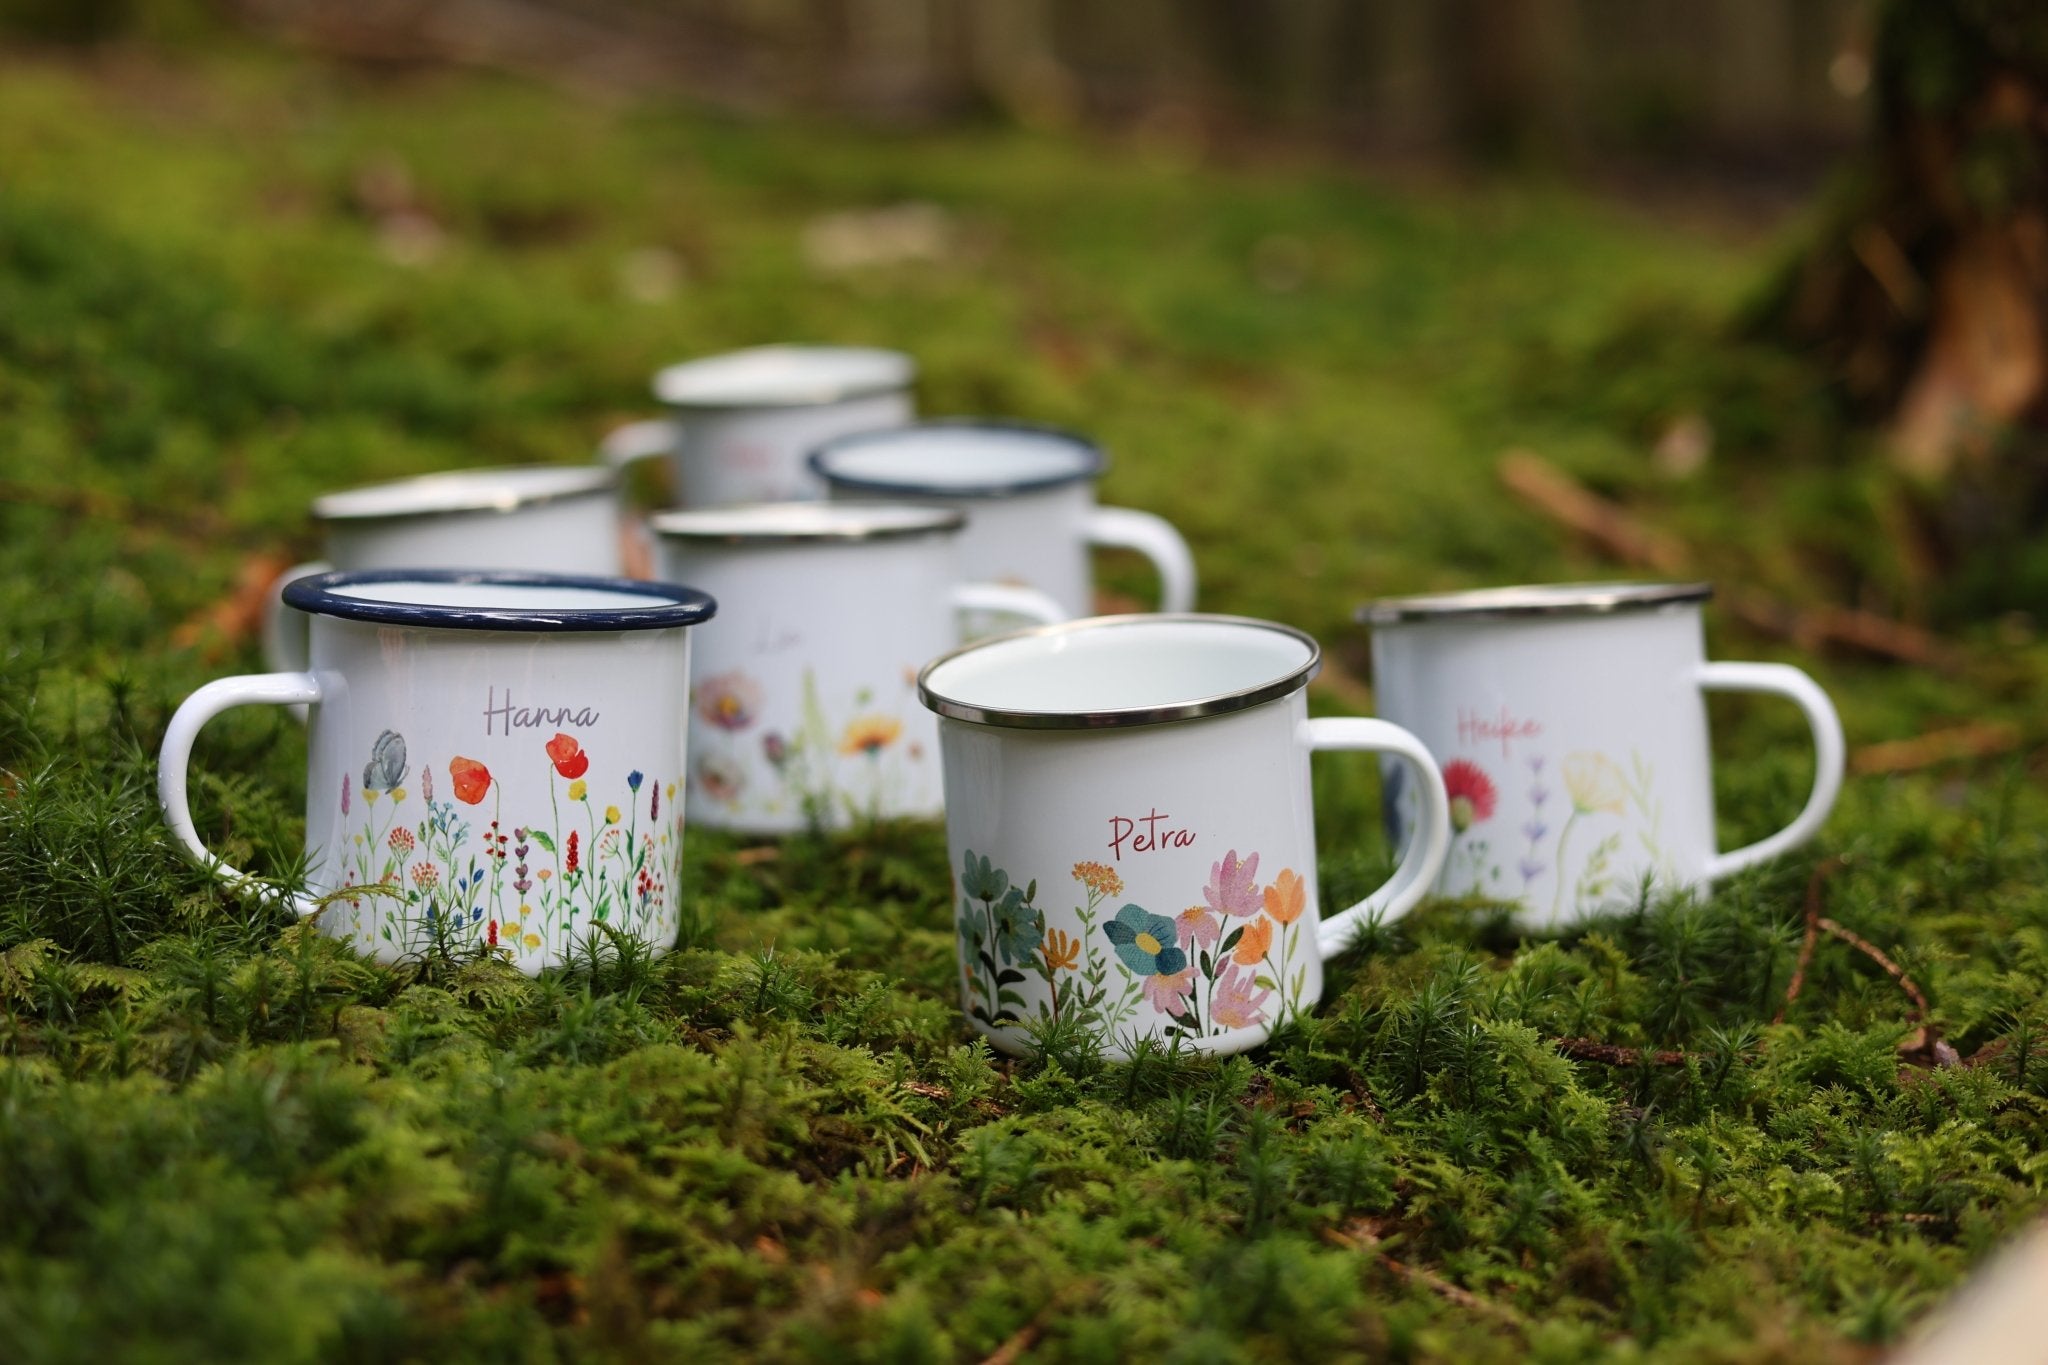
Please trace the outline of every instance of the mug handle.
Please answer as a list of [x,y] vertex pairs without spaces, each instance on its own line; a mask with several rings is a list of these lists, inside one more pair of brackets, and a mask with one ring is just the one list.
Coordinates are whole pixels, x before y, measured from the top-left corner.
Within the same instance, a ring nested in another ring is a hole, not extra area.
[[1321,922],[1318,934],[1319,951],[1326,960],[1347,949],[1369,914],[1392,920],[1412,909],[1435,883],[1450,848],[1450,816],[1448,798],[1440,767],[1421,741],[1405,729],[1379,719],[1348,717],[1305,719],[1299,732],[1300,741],[1310,752],[1335,750],[1370,751],[1393,755],[1409,763],[1419,776],[1420,814],[1417,837],[1410,837],[1394,874],[1385,884],[1343,912]]
[[1136,549],[1153,563],[1161,579],[1161,611],[1171,613],[1194,611],[1197,579],[1193,558],[1186,541],[1172,524],[1155,514],[1134,509],[1099,506],[1091,511],[1085,530],[1086,539],[1094,546]]
[[1713,881],[1776,856],[1811,839],[1829,815],[1842,787],[1845,761],[1845,740],[1838,714],[1824,691],[1805,672],[1784,663],[1708,662],[1701,665],[1695,679],[1702,690],[1765,693],[1788,697],[1805,713],[1815,742],[1816,770],[1813,786],[1804,808],[1788,826],[1763,840],[1713,856],[1703,871],[1704,880]]
[[658,418],[630,422],[614,429],[603,438],[599,446],[599,462],[617,468],[642,460],[670,454],[679,438],[676,426],[670,419]]
[[1069,614],[1061,604],[1047,594],[1029,587],[983,582],[956,585],[951,591],[951,602],[956,612],[990,612],[1024,617],[1038,624],[1057,624],[1070,619]]
[[261,635],[261,649],[266,664],[275,672],[295,672],[309,667],[309,620],[304,614],[285,607],[282,596],[284,587],[298,578],[332,571],[334,566],[324,561],[309,561],[291,567],[278,576],[270,586]]
[[[159,805],[175,839],[190,856],[231,887],[256,889],[266,895],[276,894],[253,877],[225,863],[202,844],[191,816],[187,787],[191,750],[201,728],[218,714],[236,706],[252,704],[304,705],[319,702],[322,692],[314,673],[286,671],[221,678],[198,689],[179,706],[168,726],[159,756],[158,791]],[[293,906],[302,916],[319,908],[310,897],[292,897]]]

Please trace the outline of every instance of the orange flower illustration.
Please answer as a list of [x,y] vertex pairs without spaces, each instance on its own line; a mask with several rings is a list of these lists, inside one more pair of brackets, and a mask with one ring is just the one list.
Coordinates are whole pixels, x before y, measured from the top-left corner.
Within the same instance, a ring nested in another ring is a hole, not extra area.
[[1271,945],[1274,931],[1274,921],[1262,916],[1245,929],[1231,953],[1232,959],[1241,966],[1248,967],[1255,966],[1264,959]]
[[1064,934],[1060,929],[1049,929],[1042,945],[1042,951],[1049,971],[1074,970],[1077,966],[1081,944],[1079,939]]
[[464,803],[474,805],[480,803],[490,787],[492,779],[488,769],[484,763],[466,757],[456,756],[450,760],[449,769],[456,797]]
[[1265,911],[1277,924],[1286,925],[1293,923],[1304,912],[1306,901],[1304,879],[1289,868],[1280,872],[1273,882],[1265,888],[1263,898]]
[[1099,897],[1120,895],[1125,887],[1118,873],[1106,865],[1091,861],[1082,861],[1073,866],[1071,875],[1084,884],[1090,892]]
[[901,722],[893,717],[878,715],[872,715],[857,718],[848,724],[838,747],[841,754],[874,756],[898,738],[902,730]]

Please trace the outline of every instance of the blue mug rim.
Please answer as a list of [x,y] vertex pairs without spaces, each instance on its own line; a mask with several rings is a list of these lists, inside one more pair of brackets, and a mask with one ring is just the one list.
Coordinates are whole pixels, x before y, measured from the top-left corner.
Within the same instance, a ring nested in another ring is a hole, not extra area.
[[[287,605],[310,614],[381,624],[436,628],[535,633],[582,633],[674,628],[702,623],[716,615],[716,599],[698,589],[675,583],[610,577],[490,570],[402,569],[334,571],[299,578],[286,585],[281,596]],[[653,599],[658,605],[623,608],[555,608],[477,607],[383,601],[347,595],[337,589],[395,583],[505,586],[598,591]]]

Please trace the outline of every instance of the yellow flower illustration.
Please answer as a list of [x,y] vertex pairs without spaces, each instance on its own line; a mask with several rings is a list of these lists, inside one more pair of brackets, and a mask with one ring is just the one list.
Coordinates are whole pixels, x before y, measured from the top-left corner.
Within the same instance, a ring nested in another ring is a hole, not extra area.
[[540,947],[542,942],[541,938],[537,935],[530,933],[523,935],[523,942],[525,947],[532,949]]
[[398,803],[402,803],[406,795],[406,790],[402,787],[392,788],[390,794],[394,804]]
[[1108,897],[1122,894],[1124,885],[1120,875],[1111,868],[1098,862],[1084,861],[1073,865],[1071,875],[1097,897]]
[[610,805],[606,808],[605,815],[606,824],[615,824],[621,819],[619,808],[615,805]]
[[1562,769],[1565,786],[1576,811],[1582,815],[1596,812],[1623,813],[1627,781],[1618,767],[1604,755],[1588,750],[1566,756]]
[[365,787],[362,793],[364,799],[369,805],[374,805],[380,793],[377,789]]
[[665,796],[672,802],[676,794],[677,786],[675,782],[668,782],[665,787]]
[[844,755],[864,754],[872,758],[899,737],[902,730],[901,722],[892,716],[870,715],[856,718],[848,724],[839,744],[839,752]]
[[587,795],[587,782],[580,778],[571,782],[568,788],[568,798],[572,801],[583,801]]
[[1264,908],[1269,916],[1280,925],[1292,924],[1305,909],[1305,880],[1290,868],[1280,872],[1272,883],[1265,888],[1263,895]]
[[532,908],[529,904],[521,904],[518,909],[517,914],[523,920],[531,914]]

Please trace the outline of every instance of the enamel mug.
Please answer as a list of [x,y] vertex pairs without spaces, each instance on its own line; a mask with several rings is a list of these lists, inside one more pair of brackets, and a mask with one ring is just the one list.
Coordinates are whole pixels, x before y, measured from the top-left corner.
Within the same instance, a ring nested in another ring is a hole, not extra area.
[[1186,542],[1170,523],[1149,512],[1096,506],[1094,488],[1106,465],[1101,449],[1083,437],[1049,428],[984,421],[936,420],[836,440],[812,453],[811,465],[837,499],[910,500],[960,508],[970,518],[962,543],[963,568],[972,579],[1030,586],[1047,593],[1078,618],[1093,612],[1092,545],[1131,548],[1149,558],[1161,577],[1161,610],[1185,613],[1193,608],[1196,586],[1194,563]]
[[[1378,601],[1358,613],[1370,626],[1378,711],[1421,737],[1441,763],[1455,834],[1438,888],[1519,903],[1526,924],[1560,926],[1616,903],[1634,902],[1645,880],[1663,889],[1696,888],[1812,839],[1831,809],[1843,781],[1844,739],[1834,706],[1807,674],[1783,664],[1706,661],[1701,608],[1712,592],[1706,584],[1589,584],[1522,587]],[[1717,853],[1706,706],[1705,691],[1765,692],[1789,698],[1806,714],[1816,749],[1816,775],[1806,806],[1788,827],[1753,845]],[[1413,790],[1403,790],[1387,807],[1398,824],[1413,807]]]
[[686,730],[681,706],[689,671],[689,629],[713,616],[713,599],[690,587],[640,581],[535,574],[398,570],[328,574],[296,580],[284,590],[287,605],[311,618],[309,669],[226,678],[204,685],[179,707],[167,731],[160,755],[159,798],[172,833],[188,852],[232,885],[254,880],[215,858],[200,841],[188,805],[187,772],[195,736],[209,719],[230,707],[256,703],[309,705],[305,891],[294,904],[328,932],[385,961],[424,955],[488,950],[530,973],[564,962],[601,924],[666,951],[679,927]]
[[[1003,1051],[1020,1052],[1031,1028],[1062,1018],[1083,1020],[1113,1056],[1129,1056],[1143,1037],[1219,1053],[1247,1050],[1320,999],[1324,960],[1343,950],[1369,919],[1401,916],[1425,894],[1442,865],[1451,827],[1438,766],[1418,739],[1382,719],[1308,719],[1304,690],[1321,662],[1315,641],[1284,625],[1221,615],[1108,616],[1015,633],[969,646],[928,664],[919,678],[920,696],[939,716],[963,1006],[975,1027]],[[1332,919],[1320,920],[1309,760],[1314,751],[1375,750],[1405,763],[1421,799],[1419,829],[1389,882]]]
[[678,505],[694,508],[824,498],[824,488],[806,466],[805,455],[819,444],[845,434],[901,424],[912,419],[916,362],[900,352],[862,347],[777,345],[751,348],[671,366],[658,372],[652,388],[670,414],[667,418],[628,424],[612,432],[600,446],[601,459],[615,466],[662,456],[671,462],[670,490]]
[[702,826],[771,834],[892,817],[936,818],[942,811],[935,718],[916,701],[917,668],[962,641],[965,612],[997,609],[1047,623],[1066,619],[1059,604],[1031,589],[961,582],[957,544],[966,518],[955,510],[927,506],[839,503],[786,503],[665,513],[654,518],[664,576],[702,586],[724,606],[724,616],[700,629],[694,644],[687,816]]
[[436,473],[326,494],[313,501],[310,514],[323,530],[325,558],[290,568],[273,583],[263,636],[264,661],[275,671],[301,670],[307,665],[306,617],[284,609],[281,590],[292,580],[327,572],[393,569],[517,569],[533,572],[612,576],[622,573],[622,514],[617,473],[606,468],[587,466],[515,466]]

